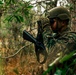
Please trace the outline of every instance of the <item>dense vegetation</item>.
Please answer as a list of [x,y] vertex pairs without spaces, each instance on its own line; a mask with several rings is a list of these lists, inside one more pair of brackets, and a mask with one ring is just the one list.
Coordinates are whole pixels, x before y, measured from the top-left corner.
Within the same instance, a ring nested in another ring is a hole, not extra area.
[[[66,6],[70,11],[72,20],[71,25],[73,31],[76,31],[76,26],[75,28],[76,22],[76,1],[74,0],[63,0],[65,1],[57,0],[47,0],[49,1],[41,0],[34,1],[32,0],[28,1],[20,0],[0,0],[0,58],[1,56],[0,61],[0,75],[11,75],[9,74],[14,75],[23,75],[21,74],[28,75],[32,75],[29,73],[33,72],[32,67],[34,68],[35,66],[39,67],[37,65],[41,66],[36,60],[34,49],[34,48],[33,44],[30,43],[24,40],[23,41],[22,34],[22,33],[24,29],[28,31],[34,36],[36,36],[37,30],[37,25],[36,21],[41,17],[45,17],[48,13],[48,9],[49,10],[52,8],[57,6],[59,2],[60,6]],[[61,75],[62,69],[57,69],[58,74],[55,75]],[[28,64],[30,65],[24,67],[24,65],[27,65]],[[28,68],[28,66],[30,67],[31,64],[31,69]],[[74,59],[72,63],[76,62],[75,61]],[[32,59],[30,59],[30,56],[32,56]],[[27,69],[26,70],[22,70],[25,69],[25,68],[27,67]],[[14,64],[17,63],[17,66]],[[43,8],[43,12],[42,10]],[[3,58],[5,59],[2,59]],[[67,67],[68,69],[68,66]],[[12,71],[9,71],[10,70]]]

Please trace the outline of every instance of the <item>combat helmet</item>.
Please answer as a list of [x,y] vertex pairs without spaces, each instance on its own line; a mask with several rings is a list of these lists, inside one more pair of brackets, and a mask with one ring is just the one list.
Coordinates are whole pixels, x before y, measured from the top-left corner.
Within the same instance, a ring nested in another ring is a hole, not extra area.
[[61,6],[57,6],[59,7],[56,7],[50,10],[48,16],[48,18],[57,18],[55,17],[62,19],[60,20],[64,20],[68,19],[70,20],[71,15],[70,17],[70,12],[65,8]]

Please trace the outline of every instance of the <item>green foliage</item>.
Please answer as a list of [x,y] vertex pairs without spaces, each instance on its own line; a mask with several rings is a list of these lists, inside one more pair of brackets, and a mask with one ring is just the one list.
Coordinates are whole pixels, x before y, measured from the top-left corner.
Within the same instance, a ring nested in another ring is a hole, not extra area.
[[11,21],[13,20],[13,16],[11,15],[12,16],[7,16],[4,21],[12,22]]
[[51,73],[50,72],[53,68],[53,66],[51,66],[41,75],[47,75],[47,73]]
[[[34,6],[30,5],[30,3],[29,2],[25,2],[17,0],[5,0],[4,3],[4,7],[5,5],[4,9],[5,8],[7,12],[5,12],[5,16],[6,14],[8,15],[4,17],[6,18],[5,19],[4,21],[12,22],[12,21],[21,23],[22,22],[26,21],[27,17],[31,16],[30,15],[31,8]],[[12,9],[12,10],[11,11],[11,9]],[[10,12],[9,13],[9,11],[10,11]],[[29,19],[28,18],[28,20],[29,20]]]
[[68,55],[66,55],[61,58],[59,62],[62,63],[69,60],[72,56],[73,56],[74,52],[72,52]]
[[17,15],[13,16],[15,17],[17,21],[21,23],[22,22],[24,21],[23,17],[18,15],[17,17]]
[[0,1],[0,5],[4,4],[3,3],[3,1]]
[[66,7],[70,8],[68,9],[72,11],[74,8],[74,4],[70,4],[70,3],[66,5]]
[[16,3],[18,1],[16,0],[7,0],[3,1],[8,4],[7,5]]
[[66,55],[62,58],[61,58],[59,62],[63,67],[59,67],[54,65],[50,66],[43,74],[43,75],[47,75],[47,73],[49,73],[56,68],[55,73],[54,71],[54,75],[68,75],[66,74],[70,75],[74,75],[75,74],[76,66],[76,58],[74,57],[75,55],[74,56],[75,52],[76,51],[72,52],[68,55]]
[[55,73],[55,75],[62,75],[62,70],[61,69],[57,69]]

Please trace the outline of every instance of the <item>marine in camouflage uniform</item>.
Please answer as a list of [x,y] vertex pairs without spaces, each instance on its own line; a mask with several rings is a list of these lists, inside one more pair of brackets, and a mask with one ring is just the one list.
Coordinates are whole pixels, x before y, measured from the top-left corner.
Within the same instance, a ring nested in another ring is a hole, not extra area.
[[[76,45],[75,47],[76,43],[76,33],[75,32],[71,32],[70,28],[68,27],[70,27],[69,24],[71,18],[70,15],[69,11],[65,8],[60,6],[58,7],[56,7],[50,10],[49,13],[48,17],[50,22],[50,27],[54,33],[52,34],[47,33],[47,31],[46,29],[43,33],[44,41],[45,45],[48,50],[48,56],[47,60],[45,64],[47,65],[47,70],[49,66],[50,68],[50,66],[54,65],[58,67],[62,67],[63,66],[64,68],[65,61],[64,61],[62,66],[60,65],[60,61],[64,56],[68,55],[74,51],[76,50]],[[56,67],[53,68],[55,69],[49,72],[51,73],[48,75],[54,75],[55,71],[56,71]],[[68,74],[68,75],[72,75],[76,74],[76,73],[72,74],[74,73],[70,74],[72,73]],[[65,75],[67,74],[62,74]]]

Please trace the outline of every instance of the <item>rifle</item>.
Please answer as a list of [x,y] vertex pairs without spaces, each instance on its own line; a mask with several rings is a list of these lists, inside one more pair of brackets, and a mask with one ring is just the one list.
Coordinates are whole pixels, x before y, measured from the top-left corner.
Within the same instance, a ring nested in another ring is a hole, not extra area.
[[[46,62],[47,56],[47,52],[44,45],[43,40],[42,32],[43,32],[41,20],[39,20],[38,22],[37,20],[38,26],[38,30],[37,37],[35,38],[29,33],[25,30],[23,32],[23,37],[24,39],[29,41],[33,43],[34,43],[35,47],[35,51],[37,59],[38,62],[42,64]],[[40,54],[42,54],[44,56],[44,60],[40,62]]]
[[32,35],[25,30],[23,32],[23,37],[24,39],[33,43],[39,47],[39,48],[44,50],[45,48],[43,44],[35,39]]
[[[45,54],[47,54],[46,49],[45,51],[45,46],[40,42],[36,40],[38,39],[35,38],[29,33],[25,30],[23,32],[23,39],[28,41],[34,43],[35,47],[35,51],[37,59],[37,61],[41,64],[42,64],[46,61],[46,57]],[[44,59],[41,63],[40,60],[39,55],[41,54],[44,55]]]

